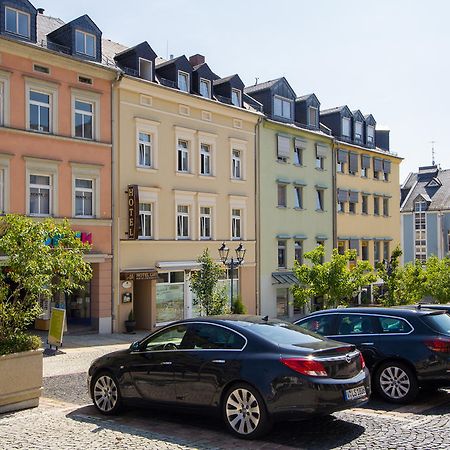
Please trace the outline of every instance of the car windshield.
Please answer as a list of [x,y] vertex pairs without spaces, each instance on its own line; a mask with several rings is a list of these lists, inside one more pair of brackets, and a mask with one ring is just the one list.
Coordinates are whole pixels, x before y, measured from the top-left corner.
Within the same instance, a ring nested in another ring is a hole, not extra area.
[[249,330],[274,343],[279,344],[306,344],[324,340],[324,338],[312,332],[300,327],[301,326],[279,321],[281,322],[253,323],[249,324]]
[[450,335],[450,315],[445,313],[440,314],[434,314],[423,316],[422,319],[429,327],[438,332]]

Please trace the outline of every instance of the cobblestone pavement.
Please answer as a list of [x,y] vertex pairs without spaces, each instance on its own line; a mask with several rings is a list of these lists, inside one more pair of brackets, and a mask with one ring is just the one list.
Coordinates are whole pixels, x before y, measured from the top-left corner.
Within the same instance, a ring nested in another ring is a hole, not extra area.
[[113,350],[124,348],[126,344],[115,344],[110,346],[67,349],[66,353],[44,359],[44,395],[38,408],[0,416],[0,449],[43,449],[47,450],[84,449],[162,449],[282,449],[293,448],[313,450],[344,449],[348,450],[371,449],[450,449],[450,390],[442,390],[432,394],[423,392],[414,404],[400,407],[373,400],[367,406],[337,413],[330,416],[303,421],[276,424],[272,432],[261,441],[246,442],[229,436],[218,418],[179,414],[146,409],[130,409],[119,417],[106,418],[98,414],[91,404],[86,388],[86,369],[94,358]]

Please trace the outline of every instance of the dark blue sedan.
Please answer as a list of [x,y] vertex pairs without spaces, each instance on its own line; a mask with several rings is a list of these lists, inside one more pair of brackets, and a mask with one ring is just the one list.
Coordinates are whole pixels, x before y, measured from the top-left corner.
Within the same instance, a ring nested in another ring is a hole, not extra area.
[[188,410],[196,409],[205,412],[218,412],[231,432],[242,438],[254,438],[268,431],[273,420],[296,418],[314,414],[326,414],[365,403],[370,395],[369,374],[361,354],[354,346],[330,340],[287,322],[255,316],[220,316],[179,321],[154,332],[144,339],[133,344],[129,349],[105,355],[93,362],[88,372],[90,394],[97,409],[104,414],[116,414],[124,404],[149,404]]
[[444,311],[410,307],[394,308],[362,307],[335,309],[315,312],[295,322],[300,326],[332,339],[353,344],[362,352],[372,376],[373,387],[385,400],[396,403],[408,403],[415,398],[421,386],[434,387],[450,387],[450,316]]

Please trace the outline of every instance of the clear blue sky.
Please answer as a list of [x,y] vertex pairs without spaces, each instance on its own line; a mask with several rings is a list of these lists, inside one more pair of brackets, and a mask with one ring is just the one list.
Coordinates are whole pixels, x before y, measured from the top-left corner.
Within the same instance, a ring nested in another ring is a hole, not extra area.
[[45,8],[45,14],[68,21],[86,13],[92,18],[103,32],[104,37],[131,46],[146,39],[159,56],[203,53],[213,71],[222,76],[238,73],[246,85],[254,84],[256,76],[261,82],[284,75],[298,95],[315,92],[323,109],[344,104],[365,114],[372,113],[380,126],[387,126],[391,131],[391,150],[406,158],[401,165],[401,181],[419,166],[431,164],[431,139],[436,141],[436,160],[444,168],[450,168],[450,91],[448,86],[450,82],[450,2],[446,0],[276,0],[153,0],[32,0],[33,6]]

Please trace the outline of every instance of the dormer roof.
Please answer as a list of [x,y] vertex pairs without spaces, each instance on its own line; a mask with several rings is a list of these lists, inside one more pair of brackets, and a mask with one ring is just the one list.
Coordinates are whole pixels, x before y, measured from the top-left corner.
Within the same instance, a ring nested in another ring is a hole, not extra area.
[[364,122],[364,116],[360,110],[355,110],[351,112],[355,121],[359,121]]
[[51,38],[58,36],[62,32],[70,28],[73,28],[80,25],[84,29],[88,29],[93,33],[101,35],[102,33],[101,31],[91,18],[86,14],[85,14],[65,24],[61,27],[55,30],[46,37]]
[[248,94],[257,93],[270,89],[274,88],[277,84],[284,84],[290,94],[291,98],[294,99],[297,97],[295,92],[284,76],[279,78],[262,83],[256,84],[252,86],[245,87],[244,91]]
[[214,86],[217,86],[229,83],[234,86],[234,87],[239,88],[242,90],[244,88],[244,84],[238,74],[235,74],[222,78],[217,79],[213,81]]
[[115,60],[119,60],[124,56],[130,53],[135,53],[141,55],[146,55],[147,57],[146,59],[152,60],[156,60],[157,55],[150,46],[147,41],[144,41],[132,47],[126,49],[116,54],[114,58]]
[[371,114],[367,114],[369,115],[365,115],[364,117],[366,124],[375,126],[376,125],[376,121],[373,115]]
[[330,114],[339,113],[348,117],[352,117],[352,113],[348,106],[347,105],[337,106],[339,107],[330,108],[325,110],[321,110],[320,114],[322,115],[326,115]]

